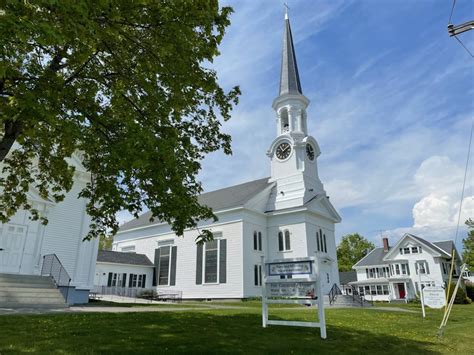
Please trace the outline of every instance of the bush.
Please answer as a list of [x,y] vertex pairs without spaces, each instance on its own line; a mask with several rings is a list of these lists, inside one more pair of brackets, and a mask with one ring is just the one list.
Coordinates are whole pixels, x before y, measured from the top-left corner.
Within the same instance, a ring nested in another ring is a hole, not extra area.
[[[455,304],[469,304],[473,301],[466,295],[466,291],[461,287],[459,287],[456,294],[454,301]],[[455,283],[451,283],[451,288],[450,286],[448,301],[450,300],[456,286],[456,284]]]
[[467,298],[468,296],[471,300],[474,299],[474,284],[472,283],[466,283],[466,290]]

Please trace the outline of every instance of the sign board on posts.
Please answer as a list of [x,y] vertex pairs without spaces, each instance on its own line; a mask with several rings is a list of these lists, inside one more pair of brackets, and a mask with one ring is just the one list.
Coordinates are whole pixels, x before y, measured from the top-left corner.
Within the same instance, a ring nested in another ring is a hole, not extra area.
[[276,262],[268,263],[269,271],[267,276],[296,275],[310,275],[313,273],[312,266],[312,261],[308,260],[309,261],[303,261],[281,262]]
[[432,308],[437,308],[435,309],[443,308],[446,304],[446,296],[445,291],[442,287],[438,286],[429,286],[423,288],[423,296],[424,304],[429,307]]
[[[319,327],[321,338],[326,339],[326,330],[324,310],[324,303],[322,295],[321,284],[319,276],[319,267],[317,259],[313,258],[300,258],[268,261],[267,263],[262,256],[263,273],[262,294],[262,319],[263,327],[270,325],[302,326],[311,327]],[[286,321],[280,320],[268,320],[268,305],[273,303],[284,303],[317,304],[317,311],[319,315],[319,322]],[[281,279],[280,276],[291,276],[291,278]]]

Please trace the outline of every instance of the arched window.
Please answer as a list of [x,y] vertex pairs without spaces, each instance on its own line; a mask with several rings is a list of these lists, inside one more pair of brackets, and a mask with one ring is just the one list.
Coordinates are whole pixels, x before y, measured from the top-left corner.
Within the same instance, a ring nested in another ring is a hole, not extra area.
[[278,234],[278,239],[279,251],[286,251],[291,250],[290,236],[290,232],[287,230],[286,230],[283,232],[280,231]]
[[282,134],[289,131],[289,118],[287,109],[283,109],[280,114],[281,130],[281,132]]

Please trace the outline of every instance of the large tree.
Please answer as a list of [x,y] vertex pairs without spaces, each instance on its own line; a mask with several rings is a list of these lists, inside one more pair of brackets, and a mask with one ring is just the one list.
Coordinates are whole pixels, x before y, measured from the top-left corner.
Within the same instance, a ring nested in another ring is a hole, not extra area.
[[367,253],[375,248],[375,245],[362,236],[357,233],[356,233],[343,236],[341,241],[337,248],[337,254],[339,271],[348,271],[352,270],[352,266],[354,265],[367,254]]
[[474,272],[474,221],[471,219],[469,219],[465,222],[468,227],[468,233],[467,237],[463,240],[463,252],[462,256],[463,260],[467,265],[468,269],[472,272]]
[[219,86],[216,72],[209,68],[230,21],[231,7],[220,8],[218,2],[213,0],[191,1],[162,0],[158,1],[101,0],[87,1],[63,0],[40,0],[36,1],[5,1],[0,6],[0,159],[4,171],[0,179],[0,222],[5,222],[20,209],[30,210],[34,218],[44,217],[27,202],[27,191],[34,186],[43,197],[61,201],[72,186],[74,172],[66,160],[75,152],[80,152],[83,164],[93,177],[79,195],[88,199],[87,212],[92,218],[88,239],[109,231],[116,232],[118,226],[115,214],[124,208],[136,216],[145,208],[150,209],[154,217],[170,223],[177,234],[182,234],[184,229],[196,226],[198,219],[216,218],[210,209],[199,205],[196,197],[203,189],[196,177],[204,154],[221,149],[227,154],[231,153],[230,136],[221,132],[220,119],[229,119],[232,108],[238,102],[239,88],[235,87],[226,92]]

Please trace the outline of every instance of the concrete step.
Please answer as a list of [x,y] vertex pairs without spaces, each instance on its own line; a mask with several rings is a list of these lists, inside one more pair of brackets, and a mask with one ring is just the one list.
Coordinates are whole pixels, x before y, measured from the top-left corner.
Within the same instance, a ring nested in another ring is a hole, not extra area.
[[44,295],[53,295],[58,294],[58,290],[55,288],[50,288],[18,287],[12,287],[8,288],[4,287],[0,287],[0,297],[15,294],[22,294],[39,295],[37,296]]
[[21,283],[15,282],[1,282],[0,285],[0,289],[21,288],[34,288],[43,289],[56,288],[55,284],[51,281],[49,282],[25,283],[19,282]]
[[13,296],[0,296],[0,306],[5,303],[31,304],[52,304],[50,303],[57,304],[65,304],[64,299],[61,295],[50,296],[40,297],[35,297],[19,295],[15,295]]
[[55,303],[45,304],[28,304],[8,303],[0,303],[0,309],[64,309],[68,307],[64,303],[60,303],[54,304]]
[[0,273],[0,282],[3,281],[7,281],[14,280],[18,282],[29,282],[41,280],[49,280],[52,278],[49,276],[31,275],[11,274],[4,274]]

